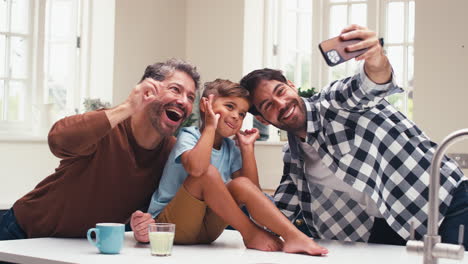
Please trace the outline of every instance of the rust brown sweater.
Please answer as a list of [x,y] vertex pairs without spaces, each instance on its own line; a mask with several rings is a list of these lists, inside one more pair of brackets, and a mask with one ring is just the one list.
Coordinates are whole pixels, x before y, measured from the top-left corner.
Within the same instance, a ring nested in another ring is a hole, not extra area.
[[44,179],[30,192],[16,202],[13,207],[18,222],[29,238],[40,237],[85,237],[87,229],[94,227],[96,223],[103,222],[127,223],[132,213],[136,210],[147,210],[152,194],[158,186],[168,156],[175,142],[175,137],[165,138],[155,150],[147,150],[139,147],[132,133],[129,118],[112,129],[104,111],[95,111],[62,119],[53,126],[49,134],[49,145],[52,153],[61,159],[60,165],[53,174]]

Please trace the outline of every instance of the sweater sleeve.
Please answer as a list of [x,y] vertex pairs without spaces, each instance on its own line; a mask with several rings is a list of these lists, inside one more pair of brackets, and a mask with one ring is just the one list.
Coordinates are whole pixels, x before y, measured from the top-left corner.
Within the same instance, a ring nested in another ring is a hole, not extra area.
[[93,111],[87,113],[66,117],[56,122],[51,129],[48,136],[49,147],[52,153],[59,158],[70,158],[89,155],[95,152],[98,141],[104,137],[111,129],[110,123],[104,111]]

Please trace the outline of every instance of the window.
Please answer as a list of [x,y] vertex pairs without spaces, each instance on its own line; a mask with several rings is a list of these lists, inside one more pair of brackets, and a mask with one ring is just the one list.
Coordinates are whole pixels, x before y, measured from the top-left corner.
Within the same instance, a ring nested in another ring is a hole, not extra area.
[[33,26],[33,21],[32,21],[34,4],[32,1],[10,0],[2,0],[0,3],[0,121],[1,127],[10,127],[21,128],[30,118],[30,114],[27,110],[31,102],[31,96],[32,91],[31,87],[33,75],[32,70]]
[[386,52],[395,71],[398,84],[404,88],[405,93],[389,96],[388,100],[400,111],[412,118],[413,63],[414,59],[413,50],[415,0],[409,0],[323,0],[317,1],[295,0],[269,0],[267,13],[266,24],[272,37],[266,39],[265,44],[267,49],[273,47],[272,51],[265,61],[265,66],[281,69],[290,80],[298,87],[309,88],[313,87],[317,90],[334,80],[343,78],[356,72],[358,63],[352,60],[334,67],[328,67],[321,57],[318,47],[320,41],[337,36],[346,25],[355,24],[366,26],[377,32],[379,36],[384,38]]
[[80,91],[80,63],[84,54],[80,54],[79,39],[81,32],[82,18],[85,13],[83,3],[87,0],[47,0],[43,1],[25,0],[0,0],[0,132],[4,133],[27,134],[31,135],[37,126],[50,126],[50,122],[67,114],[74,113],[74,109],[78,107],[84,94]]
[[[342,29],[348,25],[352,24],[356,24],[375,29],[375,27],[369,25],[367,20],[368,12],[368,1],[348,0],[332,0],[328,1],[324,8],[325,27],[323,39],[328,39],[336,36],[340,34]],[[322,87],[333,80],[341,79],[347,76],[353,75],[357,71],[358,63],[354,60],[350,60],[349,62],[343,63],[331,68],[328,67],[323,70],[328,75],[324,78],[326,81],[320,85]]]
[[279,1],[278,15],[285,18],[281,22],[277,24],[278,28],[277,36],[275,41],[274,52],[276,56],[276,64],[281,66],[287,79],[290,80],[299,87],[311,88],[311,48],[312,32],[310,27],[312,19],[312,1],[304,0],[297,1]]
[[404,113],[411,119],[413,115],[413,89],[414,61],[414,32],[415,2],[407,0],[392,1],[386,0],[384,3],[383,14],[384,36],[386,41],[385,45],[385,49],[395,72],[398,84],[404,88],[405,93],[392,95],[388,99],[397,109]]
[[75,0],[49,0],[49,5],[47,6],[46,21],[45,54],[44,68],[46,75],[46,89],[44,89],[44,103],[49,103],[53,104],[55,113],[59,115],[64,115],[75,109],[80,102],[79,85],[79,74],[80,40],[79,36],[80,30],[80,2]]

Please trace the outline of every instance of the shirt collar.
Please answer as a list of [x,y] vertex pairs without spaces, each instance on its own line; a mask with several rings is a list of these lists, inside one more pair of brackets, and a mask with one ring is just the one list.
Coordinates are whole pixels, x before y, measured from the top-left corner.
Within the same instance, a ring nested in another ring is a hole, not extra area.
[[[305,142],[311,144],[311,141],[314,137],[310,134],[316,133],[319,129],[319,119],[314,110],[311,99],[301,97],[305,105],[306,109],[306,128],[307,132]],[[298,159],[300,154],[300,138],[293,134],[288,131],[288,140],[292,158],[294,159]]]

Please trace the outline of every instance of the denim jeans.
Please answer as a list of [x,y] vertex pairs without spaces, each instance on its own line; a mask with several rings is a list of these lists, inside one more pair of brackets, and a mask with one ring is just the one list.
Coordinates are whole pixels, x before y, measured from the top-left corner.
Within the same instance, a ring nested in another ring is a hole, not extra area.
[[[463,224],[465,227],[463,244],[466,250],[468,250],[468,181],[463,181],[454,191],[452,201],[447,211],[444,219],[439,228],[439,234],[443,243],[458,244],[458,234],[459,226]],[[390,228],[384,219],[376,218],[369,240],[370,243],[401,245],[405,245],[406,241]]]
[[0,216],[0,240],[6,240],[23,239],[27,238],[26,234],[22,229],[17,222],[13,209],[11,209],[7,211],[7,212]]
[[439,228],[439,233],[442,239],[442,242],[447,243],[458,244],[458,234],[460,225],[464,225],[464,235],[463,244],[466,250],[468,250],[468,181],[463,181],[455,190],[453,194],[453,199],[451,203],[445,216],[444,220]]

